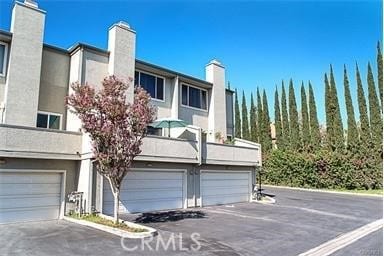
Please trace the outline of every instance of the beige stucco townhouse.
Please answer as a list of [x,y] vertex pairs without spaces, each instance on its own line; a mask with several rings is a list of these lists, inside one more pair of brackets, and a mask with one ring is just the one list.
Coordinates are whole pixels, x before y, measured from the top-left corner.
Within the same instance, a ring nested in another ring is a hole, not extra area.
[[[114,75],[124,78],[132,78],[151,94],[152,102],[157,108],[157,118],[171,117],[184,120],[190,125],[184,128],[172,128],[168,138],[168,130],[151,129],[142,146],[142,154],[137,157],[131,172],[126,177],[122,188],[120,209],[121,213],[129,213],[193,207],[249,201],[256,169],[261,163],[260,145],[233,138],[233,92],[225,88],[225,67],[217,61],[212,61],[205,66],[206,76],[203,80],[136,59],[135,55],[136,33],[127,23],[120,22],[111,26],[108,31],[108,49],[101,49],[79,42],[69,49],[64,49],[44,43],[44,29],[46,12],[40,9],[36,3],[30,0],[14,4],[10,31],[0,31],[0,223],[37,220],[59,219],[71,208],[66,195],[73,191],[84,192],[83,205],[87,212],[94,210],[111,215],[113,201],[108,185],[94,168],[88,137],[81,130],[81,122],[65,107],[64,98],[70,93],[69,84],[77,81],[98,86],[106,75]],[[234,139],[234,145],[224,145],[216,139],[220,137]],[[132,100],[133,90],[132,86],[127,93]]]

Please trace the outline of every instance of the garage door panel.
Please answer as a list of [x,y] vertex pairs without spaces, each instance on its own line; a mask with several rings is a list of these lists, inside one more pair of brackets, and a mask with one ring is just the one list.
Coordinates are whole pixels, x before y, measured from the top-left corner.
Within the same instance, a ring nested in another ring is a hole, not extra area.
[[0,197],[0,210],[6,209],[19,208],[41,207],[47,206],[58,207],[60,206],[60,202],[56,199],[60,198],[60,194],[52,194],[54,195],[47,196],[43,195],[39,197],[27,197],[29,198],[21,197]]
[[[119,212],[124,214],[125,213],[132,213],[143,212],[144,208],[146,212],[153,211],[184,208],[181,202],[181,200],[176,201],[174,200],[158,200],[156,201],[147,202],[139,201],[135,202],[131,202],[128,204],[121,203],[119,207]],[[114,203],[110,202],[105,205],[104,215],[105,214],[112,215],[113,213],[113,204]]]
[[[128,173],[123,182],[120,197],[120,204],[119,211],[122,213],[144,212],[148,211],[183,208],[183,197],[184,189],[183,185],[184,181],[184,171],[174,171],[160,170],[158,171],[132,171]],[[113,196],[108,181],[104,178],[103,207],[103,212],[107,214],[113,214]]]
[[204,205],[213,205],[225,204],[241,202],[245,202],[249,200],[249,198],[247,195],[241,194],[234,194],[230,195],[210,196],[204,197],[204,198],[207,203],[207,204],[204,203]]
[[50,194],[59,192],[62,184],[1,184],[0,189],[0,195],[20,195],[41,194]]
[[[181,198],[183,195],[182,191],[178,189],[161,190],[157,189],[154,189],[150,190],[140,190],[122,191],[120,194],[120,200],[126,200],[124,201],[131,200],[151,199],[172,198]],[[113,203],[113,194],[111,193],[105,193],[105,196],[104,201],[112,201]]]
[[203,206],[210,205],[225,204],[232,203],[249,201],[250,193],[250,172],[238,172],[234,171],[218,172],[212,172],[206,171],[201,173],[201,188],[202,202]]
[[215,186],[219,187],[240,186],[248,186],[248,182],[249,182],[248,178],[246,179],[228,179],[224,180],[220,179],[216,180],[205,180],[205,177],[202,181],[203,186],[210,187]]
[[[132,181],[126,181],[122,184],[121,191],[129,191],[141,189],[141,190],[157,188],[162,189],[171,189],[175,188],[180,189],[182,188],[182,179],[177,180],[164,181],[162,182],[159,180],[144,180],[136,181],[138,180]],[[107,180],[104,184],[106,190],[112,191],[111,190],[111,189],[108,181]],[[130,179],[130,176],[125,178]]]
[[56,207],[43,207],[39,208],[32,209],[28,208],[21,208],[17,210],[11,210],[13,211],[8,210],[0,211],[0,223],[9,223],[27,221],[33,221],[50,220],[57,219],[60,213],[60,210]]
[[32,173],[27,175],[23,175],[11,173],[3,173],[1,176],[0,182],[1,186],[3,184],[61,184],[61,176],[56,173],[43,173],[45,174]]
[[[244,173],[224,172],[204,172],[204,180],[248,180],[249,173]],[[217,174],[219,173],[219,175]]]
[[249,190],[247,185],[247,187],[241,186],[243,187],[209,187],[211,188],[204,187],[203,191],[203,195],[217,195],[218,190],[221,190],[221,194],[247,194]]
[[11,172],[0,172],[0,223],[4,223],[25,221],[48,220],[56,219],[60,216],[61,198],[61,192],[62,188],[61,182],[63,178],[63,174],[58,172],[48,172],[30,171],[26,172],[16,170]]
[[183,178],[183,173],[162,171],[158,172],[138,171],[132,171],[127,174],[127,175],[132,181],[135,180],[166,180],[172,180],[176,179],[179,180]]

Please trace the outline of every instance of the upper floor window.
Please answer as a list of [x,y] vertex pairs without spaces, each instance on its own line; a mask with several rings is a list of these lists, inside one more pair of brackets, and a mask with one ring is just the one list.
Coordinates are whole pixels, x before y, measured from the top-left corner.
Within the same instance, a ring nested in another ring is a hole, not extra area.
[[1,76],[5,76],[6,72],[6,68],[8,48],[8,44],[4,43],[5,42],[0,42],[0,74]]
[[148,73],[136,71],[135,74],[135,85],[138,85],[144,88],[150,95],[153,99],[164,100],[164,78],[158,76],[152,75]]
[[62,115],[60,114],[45,112],[41,112],[39,111],[37,115],[37,121],[36,126],[41,128],[54,129],[61,129],[61,121]]
[[196,108],[200,109],[207,110],[207,90],[183,84],[182,87],[182,105]]

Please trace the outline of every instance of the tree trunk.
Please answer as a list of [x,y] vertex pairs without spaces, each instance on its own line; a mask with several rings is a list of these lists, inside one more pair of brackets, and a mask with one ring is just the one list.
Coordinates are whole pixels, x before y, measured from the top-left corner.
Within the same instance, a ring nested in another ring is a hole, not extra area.
[[120,191],[118,189],[117,191],[113,193],[114,199],[114,221],[117,225],[119,218],[119,195]]
[[105,176],[108,179],[111,189],[114,199],[114,221],[117,225],[119,218],[118,219],[119,206],[119,200],[120,190],[114,187],[114,186],[111,179],[109,177]]

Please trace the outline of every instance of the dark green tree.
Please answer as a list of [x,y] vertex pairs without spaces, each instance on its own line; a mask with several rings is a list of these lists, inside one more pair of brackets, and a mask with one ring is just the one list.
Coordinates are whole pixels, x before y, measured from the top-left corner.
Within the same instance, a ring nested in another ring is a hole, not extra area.
[[347,144],[348,148],[354,147],[358,145],[358,132],[355,118],[354,109],[351,96],[349,82],[346,67],[344,64],[344,94],[346,107],[347,115]]
[[371,135],[369,122],[368,115],[366,100],[364,91],[358,66],[356,63],[356,73],[357,89],[358,101],[359,111],[360,133],[360,141],[361,141],[363,145],[367,145],[370,143],[371,139]]
[[298,113],[296,99],[293,83],[292,79],[291,78],[289,85],[289,109],[290,129],[290,148],[293,150],[299,150],[301,145],[300,136],[300,131],[298,117]]
[[258,143],[262,144],[263,136],[262,132],[263,122],[263,113],[262,102],[259,90],[259,88],[257,88],[257,114],[258,130]]
[[344,132],[343,127],[340,110],[337,92],[336,85],[334,78],[332,64],[330,67],[330,106],[332,115],[333,123],[331,127],[332,127],[333,131],[333,136],[331,146],[332,144],[332,149],[337,150],[344,148]]
[[275,109],[275,143],[278,148],[280,148],[280,143],[282,139],[283,133],[282,129],[281,116],[280,105],[278,91],[277,87],[276,85],[275,94],[275,100],[274,105]]
[[240,138],[242,138],[241,133],[241,121],[240,110],[238,98],[238,93],[236,88],[235,90],[235,137]]
[[378,80],[379,94],[382,106],[383,108],[383,58],[380,46],[380,42],[378,42],[377,45],[377,62],[378,76]]
[[250,120],[250,137],[251,141],[257,142],[258,140],[257,136],[258,134],[257,116],[257,110],[255,105],[254,102],[253,94],[251,92],[251,97],[250,114],[249,112]]
[[242,103],[242,138],[246,140],[249,140],[250,138],[249,127],[248,116],[248,112],[247,108],[245,94],[243,90]]
[[302,144],[304,149],[308,150],[310,147],[310,129],[308,111],[308,106],[306,93],[303,81],[302,83],[301,88],[301,108],[302,126],[301,130],[302,138]]
[[382,131],[383,127],[382,120],[380,104],[376,93],[376,89],[373,75],[370,63],[368,63],[368,73],[367,77],[368,89],[369,109],[370,123],[372,139],[372,141],[375,147],[376,151],[381,151],[382,149],[382,140],[383,142]]
[[319,125],[317,114],[317,110],[316,106],[315,99],[311,82],[309,82],[309,105],[310,125],[311,146],[313,150],[319,149],[321,144],[320,128]]
[[329,147],[331,147],[331,139],[334,135],[333,136],[333,131],[332,127],[333,123],[333,117],[331,109],[331,104],[330,106],[331,101],[330,90],[330,86],[327,74],[325,73],[324,77],[325,91],[325,101],[326,121],[326,145]]
[[290,127],[288,113],[287,103],[287,99],[285,89],[284,83],[282,80],[282,91],[281,102],[282,122],[282,135],[281,140],[279,144],[279,147],[282,149],[287,149],[289,148],[290,140]]
[[263,147],[265,152],[269,152],[272,148],[271,132],[270,125],[270,120],[268,104],[267,98],[265,90],[263,90],[263,134],[263,141],[264,147]]

